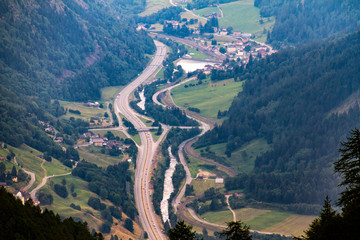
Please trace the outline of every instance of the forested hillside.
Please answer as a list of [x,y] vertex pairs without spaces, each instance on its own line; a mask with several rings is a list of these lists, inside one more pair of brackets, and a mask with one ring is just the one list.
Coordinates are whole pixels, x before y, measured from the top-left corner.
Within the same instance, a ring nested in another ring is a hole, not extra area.
[[273,30],[268,36],[268,42],[278,48],[284,45],[295,45],[303,43],[308,43],[314,40],[322,39],[335,34],[352,31],[357,28],[359,28],[360,18],[360,2],[351,0],[329,0],[325,1],[317,0],[255,0],[255,6],[260,8],[260,13],[262,17],[276,16],[276,21]]
[[146,65],[148,59],[144,57],[144,53],[150,53],[155,49],[152,41],[143,32],[136,32],[134,25],[122,12],[116,12],[121,21],[116,18],[115,14],[105,10],[108,6],[95,3],[91,1],[86,3],[82,1],[10,1],[1,1],[0,13],[1,45],[0,64],[2,71],[0,84],[5,85],[14,91],[28,95],[76,100],[84,100],[100,98],[100,87],[125,84],[130,80]]
[[349,130],[359,125],[360,111],[359,107],[360,75],[360,31],[332,42],[314,43],[308,46],[295,49],[283,50],[266,58],[248,65],[240,80],[247,80],[243,90],[234,100],[229,110],[229,119],[225,120],[223,124],[202,137],[198,146],[227,141],[226,152],[229,156],[234,150],[255,139],[264,138],[272,146],[272,150],[260,156],[256,160],[254,169],[247,179],[245,185],[245,192],[250,196],[258,200],[281,203],[320,203],[324,198],[328,194],[334,198],[334,189],[337,184],[336,176],[332,175],[332,164],[338,155],[336,151],[341,141]]
[[[143,32],[136,32],[135,24],[131,19],[132,14],[139,12],[144,8],[145,2],[141,0],[87,1],[56,0],[52,1],[5,0],[0,2],[0,128],[0,140],[15,146],[25,143],[43,152],[47,151],[59,159],[73,159],[72,155],[67,156],[40,128],[39,120],[48,122],[59,131],[71,135],[84,131],[88,124],[80,121],[60,122],[55,118],[65,113],[57,101],[51,101],[51,99],[60,99],[82,101],[100,98],[100,89],[105,86],[126,84],[144,68],[149,59],[145,55],[153,52],[155,48],[152,40]],[[69,138],[65,138],[67,144],[72,145]]]
[[54,212],[46,210],[42,211],[39,207],[34,206],[32,202],[28,202],[24,205],[3,187],[0,187],[0,213],[1,211],[0,220],[0,239],[75,239],[103,239],[103,235],[95,232],[93,236],[89,231],[87,223],[75,222],[72,218],[68,218],[61,220],[59,215],[55,215]]

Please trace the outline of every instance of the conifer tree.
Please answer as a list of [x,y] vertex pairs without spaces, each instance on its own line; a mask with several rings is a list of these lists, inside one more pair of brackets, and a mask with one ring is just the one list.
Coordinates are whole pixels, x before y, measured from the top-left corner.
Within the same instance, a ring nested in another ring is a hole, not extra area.
[[244,224],[240,221],[232,221],[227,223],[227,228],[221,232],[220,231],[220,235],[226,237],[226,240],[251,240],[252,238],[250,235],[249,230],[249,226],[248,226]]
[[177,222],[174,228],[171,228],[168,233],[169,235],[169,239],[172,240],[191,240],[195,239],[195,231],[192,231],[192,226],[185,224],[184,220]]

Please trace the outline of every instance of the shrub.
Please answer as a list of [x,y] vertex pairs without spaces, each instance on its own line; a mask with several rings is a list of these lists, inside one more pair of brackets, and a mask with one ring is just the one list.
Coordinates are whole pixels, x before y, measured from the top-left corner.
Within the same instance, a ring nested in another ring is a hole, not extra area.
[[68,192],[65,186],[59,185],[60,184],[55,184],[54,186],[54,190],[59,196],[63,198],[67,198],[68,194]]

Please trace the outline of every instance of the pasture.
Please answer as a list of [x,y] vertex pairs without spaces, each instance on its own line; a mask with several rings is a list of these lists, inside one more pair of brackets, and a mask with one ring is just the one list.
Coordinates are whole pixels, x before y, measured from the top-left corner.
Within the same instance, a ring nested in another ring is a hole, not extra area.
[[[203,84],[185,88],[185,83],[177,87],[172,90],[172,96],[175,103],[180,107],[192,107],[201,109],[199,114],[207,118],[217,118],[217,114],[219,110],[222,111],[228,110],[234,98],[242,89],[243,82],[236,82],[232,79],[225,80],[216,82],[213,82],[208,78],[201,83]],[[198,80],[194,80],[186,83],[187,87],[191,84],[196,84]]]

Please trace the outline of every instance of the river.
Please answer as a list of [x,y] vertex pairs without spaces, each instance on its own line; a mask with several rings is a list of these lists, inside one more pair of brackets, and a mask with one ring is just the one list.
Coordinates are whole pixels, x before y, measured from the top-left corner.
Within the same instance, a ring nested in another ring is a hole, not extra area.
[[170,157],[170,163],[169,168],[165,171],[164,190],[163,194],[163,198],[160,204],[160,206],[162,217],[164,223],[169,220],[169,211],[168,213],[169,207],[169,199],[174,189],[172,181],[172,177],[174,173],[177,162],[176,158],[175,158],[171,152],[171,145],[168,149],[168,150]]
[[144,95],[144,89],[139,93],[140,99],[141,101],[136,104],[143,110],[145,110],[145,101],[146,99]]

